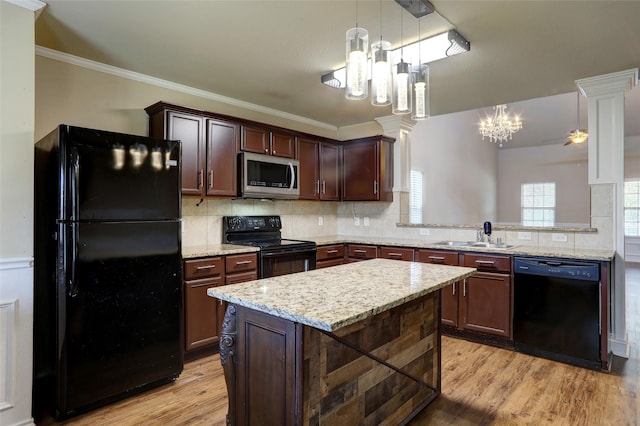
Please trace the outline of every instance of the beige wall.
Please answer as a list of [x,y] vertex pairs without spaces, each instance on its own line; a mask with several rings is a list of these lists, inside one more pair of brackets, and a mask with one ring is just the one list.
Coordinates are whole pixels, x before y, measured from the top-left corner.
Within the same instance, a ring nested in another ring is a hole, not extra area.
[[555,220],[557,226],[581,226],[588,227],[590,223],[590,188],[588,182],[588,154],[586,145],[566,146],[559,143],[553,145],[499,150],[498,187],[498,222],[508,224],[521,224],[521,183],[556,182],[556,213]]
[[34,32],[34,16],[32,12],[6,2],[2,1],[1,50],[2,54],[0,86],[1,97],[0,118],[0,258],[33,256],[32,238],[33,184],[33,140],[34,118],[33,114],[34,92],[34,59],[33,54]]
[[411,133],[411,169],[423,171],[423,223],[440,224],[470,224],[496,220],[497,174],[497,149],[495,144],[486,141],[482,142],[478,136],[476,111],[466,111],[432,117],[416,124]]
[[[338,138],[337,129],[332,130],[236,107],[182,92],[74,65],[42,56],[36,56],[36,141],[61,123],[133,134],[146,135],[148,118],[143,108],[161,100],[168,102],[253,120],[332,138]],[[225,198],[204,200],[201,204],[199,198],[183,197],[183,247],[200,247],[221,244],[221,218],[226,215],[277,214],[282,216],[284,237],[300,238],[337,234],[337,203],[327,202],[235,200]],[[352,126],[343,133],[345,138],[356,138],[380,133],[377,123]]]

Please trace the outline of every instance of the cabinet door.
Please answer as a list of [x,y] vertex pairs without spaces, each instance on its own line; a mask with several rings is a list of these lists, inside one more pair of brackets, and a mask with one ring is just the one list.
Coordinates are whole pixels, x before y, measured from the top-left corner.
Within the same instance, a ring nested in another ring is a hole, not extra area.
[[[205,163],[205,156],[206,150],[204,141],[203,118],[198,116],[180,112],[168,111],[166,119],[167,121],[167,132],[165,138],[173,140],[180,140],[182,143],[182,194],[204,196],[203,184]],[[157,137],[161,136],[153,135]]]
[[227,122],[214,120],[207,120],[207,172],[206,195],[215,196],[237,196],[237,165],[238,129],[236,125]]
[[270,139],[270,154],[276,156],[288,158],[296,158],[296,137],[291,134],[276,132],[271,132]]
[[241,132],[241,150],[251,152],[269,155],[269,131],[264,128],[245,126],[243,124]]
[[461,301],[462,319],[462,328],[473,331],[507,337],[511,337],[510,314],[511,299],[510,294],[510,275],[489,273],[480,272],[466,279],[463,284],[463,292]]
[[340,175],[340,147],[332,144],[322,143],[319,146],[319,168],[320,178],[319,185],[320,199],[330,201],[339,201],[341,184]]
[[219,342],[219,329],[221,325],[219,322],[220,313],[218,311],[220,305],[218,299],[210,297],[206,294],[208,288],[222,285],[222,279],[219,275],[218,277],[195,280],[185,282],[185,335],[186,341],[185,350],[187,351],[199,348]]
[[[459,324],[459,308],[458,295],[460,287],[460,283],[456,282],[441,290],[441,324],[457,328]],[[441,251],[420,249],[416,253],[416,259],[418,262],[427,263],[451,265],[455,266],[459,265],[458,253],[451,251]]]
[[319,195],[319,187],[320,183],[319,178],[319,146],[318,142],[313,140],[300,138],[298,141],[298,159],[300,163],[299,174],[300,199],[317,200]]
[[379,173],[378,143],[375,141],[367,141],[363,142],[355,142],[346,144],[342,147],[343,151],[343,200],[349,201],[378,200],[378,188],[379,184],[378,177]]

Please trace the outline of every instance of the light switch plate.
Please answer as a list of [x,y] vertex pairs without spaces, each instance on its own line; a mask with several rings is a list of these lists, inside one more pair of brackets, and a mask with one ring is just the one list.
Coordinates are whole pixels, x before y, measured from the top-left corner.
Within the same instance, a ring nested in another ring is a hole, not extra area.
[[531,232],[518,232],[518,240],[531,240]]
[[555,242],[567,242],[568,240],[568,238],[566,234],[560,233],[552,233],[552,241]]
[[419,234],[425,236],[431,235],[430,234],[430,230],[425,228],[421,228],[419,231]]
[[318,216],[318,226],[323,226],[323,221],[324,223],[323,217],[324,216]]
[[360,218],[358,217],[354,217],[354,226],[360,226]]
[[369,217],[364,217],[363,221],[363,225],[364,227],[368,227],[369,225]]

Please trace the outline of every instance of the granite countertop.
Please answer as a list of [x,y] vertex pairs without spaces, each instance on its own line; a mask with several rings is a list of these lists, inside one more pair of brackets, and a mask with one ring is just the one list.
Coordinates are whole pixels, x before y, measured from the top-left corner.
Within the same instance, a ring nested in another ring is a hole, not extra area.
[[337,236],[308,237],[308,239],[314,241],[319,245],[337,244],[344,243],[378,245],[445,250],[464,252],[464,251],[497,254],[564,258],[573,259],[604,261],[612,261],[615,255],[615,250],[551,247],[542,247],[522,245],[516,245],[510,249],[498,248],[485,248],[458,246],[447,246],[435,244],[440,240],[423,241],[404,239],[381,238],[377,237]]
[[366,261],[353,263],[237,284],[217,287],[207,289],[207,295],[235,304],[327,331],[332,331],[357,322],[430,293],[473,274],[476,270],[472,268],[430,264],[384,259],[373,259]]
[[224,244],[220,244],[218,245],[208,246],[186,247],[182,247],[182,255],[183,259],[196,258],[201,257],[216,256],[236,254],[258,252],[260,248],[240,245]]
[[[338,244],[346,243],[421,248],[428,249],[476,252],[498,254],[564,258],[580,260],[612,261],[615,255],[615,250],[582,249],[578,248],[544,247],[517,245],[509,249],[495,248],[485,248],[457,246],[445,246],[436,244],[439,240],[425,241],[406,239],[397,239],[377,237],[337,236],[322,236],[305,238],[319,245]],[[184,259],[245,253],[258,252],[260,248],[248,246],[224,244],[210,246],[182,247],[182,255]]]

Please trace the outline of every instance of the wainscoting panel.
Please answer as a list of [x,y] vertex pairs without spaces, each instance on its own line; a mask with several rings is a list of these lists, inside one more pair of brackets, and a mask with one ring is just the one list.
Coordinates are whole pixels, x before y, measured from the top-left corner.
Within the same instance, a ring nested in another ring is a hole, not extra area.
[[2,258],[0,262],[0,424],[4,426],[33,424],[31,408],[33,333],[33,258]]

